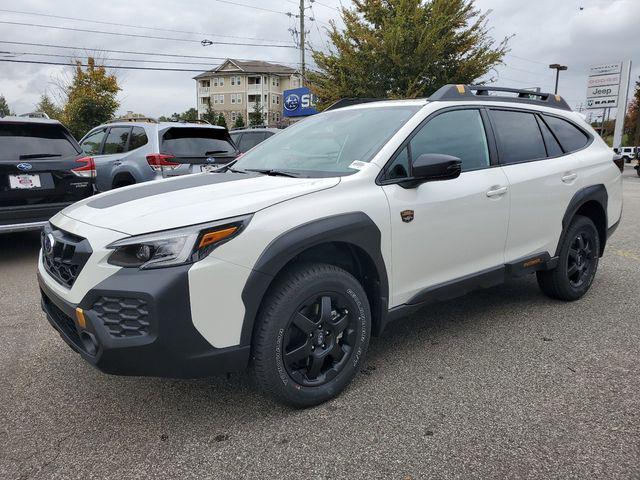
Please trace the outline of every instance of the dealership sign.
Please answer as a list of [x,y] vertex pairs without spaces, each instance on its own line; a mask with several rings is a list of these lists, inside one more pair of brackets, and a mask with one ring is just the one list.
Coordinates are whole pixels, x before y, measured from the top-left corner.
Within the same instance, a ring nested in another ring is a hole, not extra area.
[[616,74],[620,74],[622,70],[622,62],[615,63],[603,64],[590,67],[590,71],[589,76],[595,76]]
[[617,106],[618,96],[606,96],[608,97],[588,98],[587,101],[587,109],[615,108]]
[[295,117],[312,115],[318,113],[316,106],[316,98],[307,87],[302,87],[294,89],[285,90],[283,94],[284,101],[283,104],[283,113],[285,117]]

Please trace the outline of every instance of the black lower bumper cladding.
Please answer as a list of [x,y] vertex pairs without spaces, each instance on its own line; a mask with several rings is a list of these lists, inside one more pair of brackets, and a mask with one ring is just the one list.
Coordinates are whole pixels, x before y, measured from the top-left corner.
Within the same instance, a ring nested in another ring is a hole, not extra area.
[[[195,328],[191,319],[188,282],[188,266],[154,270],[122,269],[90,290],[78,305],[69,303],[58,295],[38,276],[42,297],[42,307],[49,321],[69,346],[87,361],[103,372],[118,375],[153,376],[176,378],[198,378],[243,370],[248,365],[250,346],[237,346],[218,349],[209,344]],[[82,308],[86,325],[81,329],[76,318],[76,307]]]

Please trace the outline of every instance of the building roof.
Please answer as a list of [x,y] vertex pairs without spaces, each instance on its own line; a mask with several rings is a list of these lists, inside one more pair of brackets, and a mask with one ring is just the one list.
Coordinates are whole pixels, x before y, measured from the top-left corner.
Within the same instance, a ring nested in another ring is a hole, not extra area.
[[257,60],[240,60],[228,58],[220,65],[214,69],[201,73],[193,78],[196,79],[206,78],[218,73],[229,73],[238,72],[248,74],[261,74],[290,75],[298,72],[293,67]]

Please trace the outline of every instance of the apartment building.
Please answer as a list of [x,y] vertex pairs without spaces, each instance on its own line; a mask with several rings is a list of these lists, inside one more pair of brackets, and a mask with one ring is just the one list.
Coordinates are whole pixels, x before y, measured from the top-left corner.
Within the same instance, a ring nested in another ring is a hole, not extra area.
[[283,117],[283,91],[302,86],[301,78],[297,70],[287,66],[261,61],[242,61],[234,59],[226,59],[221,65],[214,69],[195,76],[197,95],[197,109],[200,117],[207,112],[209,105],[217,113],[224,115],[228,126],[232,126],[240,114],[244,120],[245,124],[248,124],[249,113],[253,112],[257,101],[263,105],[264,124],[270,126],[278,126],[287,122]]

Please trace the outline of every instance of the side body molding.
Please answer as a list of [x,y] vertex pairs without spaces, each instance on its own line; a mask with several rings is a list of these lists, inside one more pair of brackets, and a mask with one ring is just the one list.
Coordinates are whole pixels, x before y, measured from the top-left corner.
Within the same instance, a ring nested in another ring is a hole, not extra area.
[[607,229],[608,223],[607,216],[608,194],[606,188],[603,184],[597,184],[582,188],[576,192],[571,200],[563,217],[562,224],[563,230],[558,243],[555,254],[556,258],[559,254],[559,250],[565,235],[566,230],[569,224],[575,215],[583,206],[589,202],[595,202],[599,207],[596,213],[602,217],[604,221],[604,225],[600,226],[596,224],[598,229],[601,242],[600,251],[600,255],[603,254],[607,238]]
[[361,250],[369,256],[377,271],[377,298],[370,298],[374,318],[378,315],[378,329],[382,329],[388,308],[388,278],[381,250],[381,233],[376,224],[364,212],[352,212],[315,220],[294,228],[282,234],[270,243],[257,261],[242,292],[242,299],[245,305],[245,311],[240,345],[250,345],[255,320],[264,295],[276,275],[294,258],[309,248],[323,244],[335,242],[343,243]]

